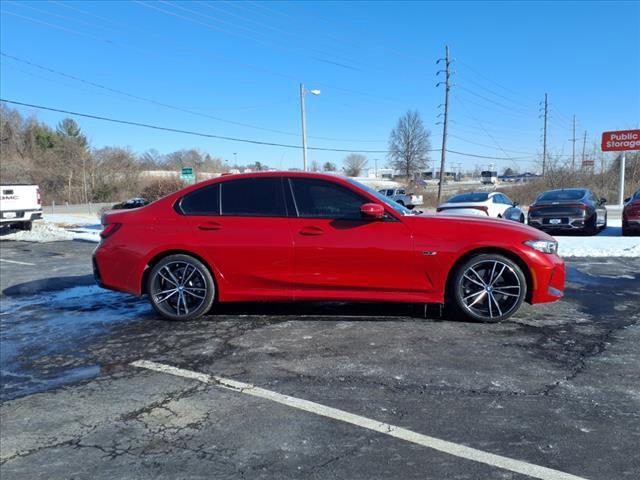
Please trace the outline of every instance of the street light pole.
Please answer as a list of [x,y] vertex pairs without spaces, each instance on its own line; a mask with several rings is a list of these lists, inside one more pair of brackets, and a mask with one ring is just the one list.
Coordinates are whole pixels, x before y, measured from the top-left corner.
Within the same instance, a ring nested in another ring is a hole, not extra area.
[[301,112],[302,134],[303,163],[303,171],[307,171],[307,145],[306,126],[306,122],[305,105],[304,98],[307,93],[311,93],[311,94],[316,96],[320,95],[321,91],[316,89],[310,90],[305,90],[304,85],[300,82],[300,98]]
[[301,82],[300,87],[300,101],[301,109],[302,131],[302,136],[303,158],[303,171],[307,171],[307,152],[306,133],[306,129],[305,106],[304,99],[305,93],[304,86]]

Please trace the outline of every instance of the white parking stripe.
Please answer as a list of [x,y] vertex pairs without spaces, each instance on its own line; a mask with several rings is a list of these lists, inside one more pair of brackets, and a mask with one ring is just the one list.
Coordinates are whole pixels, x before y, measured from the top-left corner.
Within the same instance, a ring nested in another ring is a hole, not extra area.
[[9,263],[21,265],[34,266],[37,264],[24,262],[5,259],[0,258],[0,262],[4,262]]
[[227,389],[276,402],[294,408],[351,424],[462,458],[485,464],[543,480],[587,480],[582,477],[498,455],[411,431],[404,428],[381,422],[324,405],[256,387],[250,384],[170,366],[146,360],[131,362],[132,366],[169,374],[220,386]]

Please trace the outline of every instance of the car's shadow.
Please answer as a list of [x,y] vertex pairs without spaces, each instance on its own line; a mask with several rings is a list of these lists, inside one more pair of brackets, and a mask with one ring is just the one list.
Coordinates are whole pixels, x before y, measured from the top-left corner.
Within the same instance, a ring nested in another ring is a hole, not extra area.
[[425,304],[392,303],[347,302],[238,302],[236,303],[225,303],[217,304],[207,317],[213,320],[219,315],[241,315],[313,317],[375,317],[384,319],[390,317],[406,317],[439,319],[440,315],[438,306],[430,305],[425,309]]
[[[328,317],[333,318],[342,317],[354,319],[378,320],[383,321],[395,318],[403,318],[464,321],[436,304],[380,302],[362,302],[330,301],[326,302],[305,301],[301,302],[239,302],[215,304],[212,310],[204,319],[214,322],[222,316],[266,316],[299,318],[306,317],[310,319]],[[17,298],[25,296],[25,302],[32,296],[57,292],[78,287],[91,287],[96,285],[92,275],[43,278],[7,287],[1,292],[4,296]],[[146,299],[104,290],[105,292],[122,297],[130,303],[146,303]],[[167,321],[150,309],[144,316],[157,321]],[[92,311],[92,297],[88,295],[82,310]],[[108,308],[100,300],[100,308]]]

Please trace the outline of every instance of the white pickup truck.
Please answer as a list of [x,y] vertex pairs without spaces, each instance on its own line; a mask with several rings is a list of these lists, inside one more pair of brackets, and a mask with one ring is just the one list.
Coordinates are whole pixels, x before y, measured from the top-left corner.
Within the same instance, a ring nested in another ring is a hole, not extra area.
[[42,201],[39,187],[36,185],[15,184],[13,185],[0,185],[0,226],[6,226],[19,228],[25,230],[31,230],[33,220],[42,218]]
[[395,201],[399,204],[411,209],[415,207],[423,204],[423,195],[406,194],[405,189],[399,188],[391,189],[385,189],[379,190],[379,193]]

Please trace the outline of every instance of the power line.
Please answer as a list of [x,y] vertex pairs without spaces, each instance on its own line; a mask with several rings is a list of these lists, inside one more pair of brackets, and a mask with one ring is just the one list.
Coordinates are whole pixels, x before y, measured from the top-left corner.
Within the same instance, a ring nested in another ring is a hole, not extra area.
[[[21,63],[83,83],[88,85],[141,101],[182,112],[203,117],[230,124],[279,134],[299,137],[299,134],[242,123],[224,119],[204,113],[154,100],[100,84],[41,65],[0,51],[0,55]],[[322,140],[341,141],[359,143],[365,143],[369,142],[374,143],[382,142],[379,140],[359,140],[327,137],[315,136],[308,137]]]
[[507,106],[501,103],[495,101],[483,95],[479,94],[472,90],[458,84],[457,83],[456,87],[467,92],[492,104],[504,109],[516,112],[527,115],[530,113],[518,108],[517,110],[512,107]]
[[507,154],[505,150],[504,150],[500,144],[489,132],[479,120],[474,116],[471,113],[466,107],[463,102],[462,103],[456,94],[456,99],[458,100],[460,104],[467,112],[485,132],[497,146],[506,156]]
[[[50,28],[89,38],[99,42],[103,42],[119,48],[131,50],[143,55],[150,55],[158,57],[162,59],[163,56],[154,51],[147,51],[113,40],[97,36],[31,17],[12,12],[5,9],[3,13],[35,23],[44,25]],[[193,46],[186,49],[182,48],[176,50],[182,55],[178,60],[183,61],[185,52],[193,54],[194,52],[201,58],[204,56],[210,57],[220,61],[254,71],[258,71],[275,77],[288,79],[297,82],[301,79],[295,76],[275,71],[259,66],[244,62],[241,62],[234,58],[218,54],[212,54],[209,50],[199,49],[194,50]],[[398,99],[359,90],[353,90],[316,80],[314,84],[332,89],[336,91],[358,96],[391,103],[405,105],[405,102]],[[155,32],[137,27],[129,27],[128,30],[133,30],[162,39],[166,39],[166,37]],[[171,38],[170,46],[173,47],[176,42],[176,38]],[[122,31],[109,29],[118,33]],[[123,25],[120,21],[115,24]],[[74,8],[74,10],[81,11],[80,9]],[[103,25],[98,28],[105,28]],[[86,13],[93,16],[97,15]],[[173,60],[177,60],[174,56]]]
[[[471,144],[488,148],[494,149],[496,147],[494,146],[485,144],[468,140],[462,137],[452,134],[449,133],[448,136],[452,138],[455,138],[461,141]],[[501,149],[504,153],[508,152],[521,154],[530,155],[530,152],[517,151],[508,149]]]
[[[45,110],[75,116],[114,123],[134,126],[169,132],[237,142],[294,149],[302,149],[300,145],[285,144],[273,142],[269,142],[225,136],[170,127],[167,127],[140,122],[118,119],[97,115],[84,113],[13,100],[0,98],[0,102],[27,107]],[[468,157],[510,161],[525,160],[535,156],[527,157],[500,157],[479,155],[448,149],[446,152]],[[353,153],[389,153],[389,150],[372,150],[344,149],[321,147],[308,147],[308,150]],[[429,149],[428,152],[439,152],[441,149]]]

